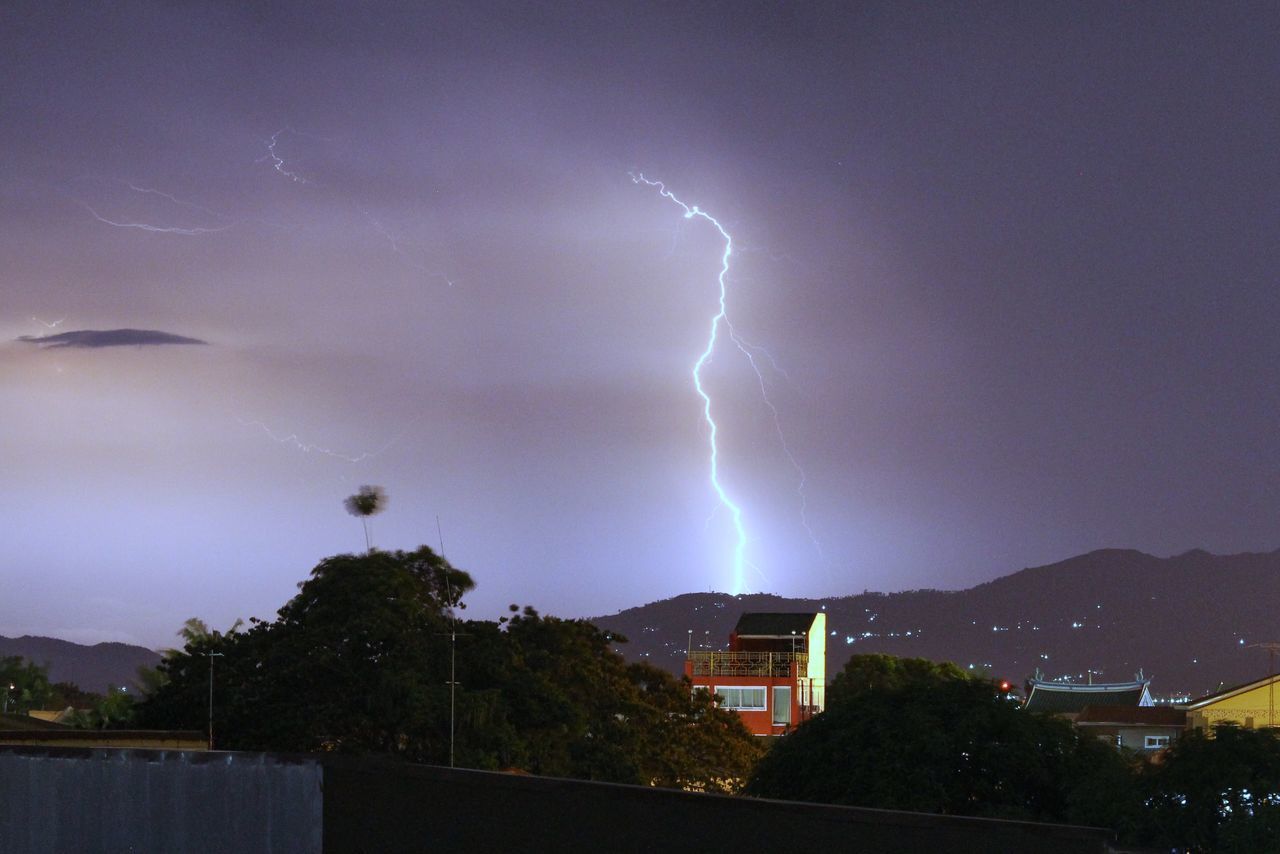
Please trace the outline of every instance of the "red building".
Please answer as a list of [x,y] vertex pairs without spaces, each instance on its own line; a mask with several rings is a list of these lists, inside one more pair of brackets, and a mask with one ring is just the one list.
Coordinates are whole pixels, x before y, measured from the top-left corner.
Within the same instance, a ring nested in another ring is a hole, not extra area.
[[684,671],[696,689],[704,689],[717,696],[720,707],[736,710],[753,734],[764,736],[784,734],[792,726],[822,711],[824,707],[825,683],[825,612],[812,613],[747,613],[742,615],[731,635],[728,651],[689,651]]

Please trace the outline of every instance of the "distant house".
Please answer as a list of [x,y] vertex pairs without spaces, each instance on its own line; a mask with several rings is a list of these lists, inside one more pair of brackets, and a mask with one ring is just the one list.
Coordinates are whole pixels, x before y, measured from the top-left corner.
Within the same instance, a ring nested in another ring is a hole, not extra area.
[[1077,716],[1074,722],[1077,728],[1115,746],[1142,752],[1161,751],[1171,745],[1187,727],[1187,713],[1184,709],[1164,706],[1091,705],[1085,707]]
[[721,707],[735,710],[753,733],[761,736],[780,735],[796,724],[822,711],[825,705],[825,612],[811,613],[747,613],[742,615],[730,636],[728,651],[689,650],[684,672],[696,689],[704,689],[716,696]]
[[1089,706],[1150,707],[1154,705],[1149,689],[1149,680],[1120,683],[1105,683],[1081,684],[1054,682],[1033,679],[1028,682],[1027,698],[1023,707],[1029,711],[1040,711],[1061,715],[1073,721]]
[[1277,713],[1277,685],[1280,680],[1280,675],[1274,675],[1225,689],[1192,701],[1186,704],[1189,726],[1200,729],[1210,728],[1221,723],[1233,723],[1248,729],[1280,725]]

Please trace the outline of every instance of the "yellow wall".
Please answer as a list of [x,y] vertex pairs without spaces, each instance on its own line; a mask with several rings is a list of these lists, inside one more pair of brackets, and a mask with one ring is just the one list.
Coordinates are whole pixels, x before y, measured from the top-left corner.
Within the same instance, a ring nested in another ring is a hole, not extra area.
[[1189,710],[1189,723],[1198,728],[1210,727],[1223,722],[1234,722],[1243,727],[1264,727],[1280,724],[1280,687],[1273,682],[1212,702],[1200,708]]
[[811,702],[821,710],[825,707],[825,675],[826,671],[825,654],[827,638],[825,612],[818,612],[810,628],[808,636],[808,664],[805,676],[810,680],[813,692]]

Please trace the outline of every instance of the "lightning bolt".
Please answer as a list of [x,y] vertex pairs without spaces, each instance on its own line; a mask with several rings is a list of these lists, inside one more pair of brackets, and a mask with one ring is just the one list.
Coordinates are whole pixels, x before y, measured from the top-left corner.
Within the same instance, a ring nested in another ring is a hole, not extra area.
[[41,325],[50,330],[54,329],[65,321],[65,317],[52,322],[47,322],[37,317],[31,317],[32,321]]
[[295,433],[286,435],[275,432],[262,422],[257,420],[236,419],[242,426],[259,428],[270,438],[279,444],[289,445],[304,453],[314,453],[335,458],[351,463],[358,463],[379,456],[401,439],[399,435],[391,439],[380,449],[370,452],[363,452],[354,455],[336,451],[319,445],[305,442]]
[[649,180],[639,173],[629,175],[635,184],[643,184],[657,188],[661,196],[673,202],[683,210],[685,219],[703,218],[713,225],[724,240],[724,247],[718,279],[718,312],[711,318],[707,344],[691,369],[694,386],[703,403],[703,416],[709,430],[709,458],[710,482],[721,504],[729,511],[736,537],[733,555],[731,594],[737,595],[746,591],[745,553],[747,538],[741,507],[729,497],[719,478],[718,426],[712,414],[712,399],[703,386],[701,375],[702,369],[711,359],[717,344],[720,328],[722,323],[732,336],[733,332],[727,316],[727,276],[733,251],[732,237],[718,220],[695,205],[687,205],[668,190],[662,182]]

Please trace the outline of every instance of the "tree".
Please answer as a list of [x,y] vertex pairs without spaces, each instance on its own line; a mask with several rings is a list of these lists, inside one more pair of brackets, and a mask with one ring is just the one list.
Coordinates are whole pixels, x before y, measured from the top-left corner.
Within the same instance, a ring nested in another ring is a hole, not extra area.
[[1280,834],[1280,737],[1271,729],[1250,730],[1223,723],[1209,733],[1199,730],[1186,733],[1169,748],[1161,762],[1152,765],[1144,776],[1144,789],[1150,806],[1140,839],[1144,844],[1183,847],[1193,850],[1243,852],[1275,850]]
[[829,687],[827,711],[802,725],[765,755],[746,789],[750,795],[891,809],[1118,826],[1137,808],[1127,760],[1112,748],[1088,736],[1081,736],[1067,721],[1025,712],[1003,697],[997,686],[988,680],[970,677],[953,665],[881,656],[854,656]]
[[[193,633],[183,650],[159,664],[167,679],[139,707],[140,725],[176,729],[202,728],[208,714],[208,652],[221,654],[215,673],[219,747],[287,751],[329,750],[443,764],[450,755],[449,638],[454,610],[464,608],[463,595],[475,586],[470,576],[424,546],[416,551],[342,555],[322,561],[273,621],[251,620],[248,631],[221,635]],[[613,646],[625,640],[583,621],[543,617],[530,607],[500,621],[471,621],[459,626],[455,756],[461,766],[491,769],[517,767],[537,774],[731,791],[745,780],[762,749],[733,713],[715,708],[705,691],[694,697],[688,683],[647,665],[627,663]]]
[[2,706],[8,713],[25,714],[32,709],[43,709],[49,702],[53,695],[47,674],[47,668],[26,660],[20,656],[0,657],[0,694],[3,698]]
[[385,492],[380,486],[362,485],[357,493],[345,499],[344,504],[348,513],[361,519],[363,524],[366,541],[366,550],[371,551],[373,547],[371,535],[371,517],[385,509],[388,502],[388,498]]
[[209,653],[221,654],[213,676],[218,699],[219,745],[232,748],[306,751],[320,749],[383,753],[421,759],[439,749],[438,734],[424,723],[440,708],[446,680],[443,632],[447,625],[446,614],[475,583],[425,546],[414,552],[371,552],[361,556],[341,555],[322,561],[272,622],[253,619],[247,632],[195,636],[179,654],[161,662],[160,668],[169,680],[145,701],[140,713],[146,725],[167,728],[202,728],[207,720]]

